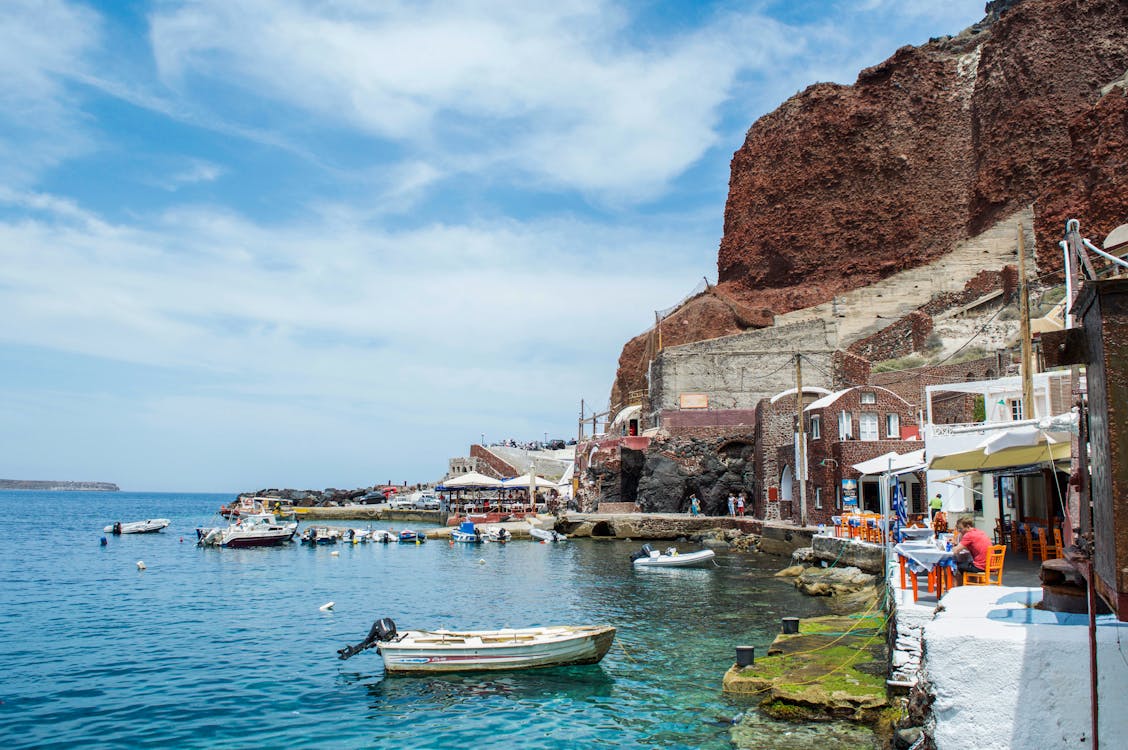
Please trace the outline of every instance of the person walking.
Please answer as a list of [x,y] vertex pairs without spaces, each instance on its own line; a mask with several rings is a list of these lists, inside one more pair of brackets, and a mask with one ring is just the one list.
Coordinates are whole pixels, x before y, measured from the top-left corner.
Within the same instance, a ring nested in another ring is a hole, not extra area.
[[730,517],[735,517],[736,513],[736,499],[734,494],[731,491],[728,496],[727,502],[728,508],[728,513]]
[[942,510],[943,502],[941,493],[937,493],[932,499],[929,506],[930,514],[930,522],[937,512]]
[[745,497],[743,493],[736,499],[736,509],[737,513],[740,517],[744,517],[745,513]]
[[699,515],[700,509],[700,505],[699,500],[695,494],[691,494],[690,503],[690,514],[695,517]]

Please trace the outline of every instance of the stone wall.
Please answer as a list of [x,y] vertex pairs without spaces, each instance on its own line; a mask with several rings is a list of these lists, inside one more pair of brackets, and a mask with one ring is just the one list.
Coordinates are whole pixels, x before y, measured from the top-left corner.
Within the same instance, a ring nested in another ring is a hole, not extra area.
[[813,365],[804,376],[805,382],[829,388],[833,386],[826,374],[833,371],[836,342],[834,327],[822,320],[811,320],[790,325],[761,329],[735,335],[666,348],[657,355],[650,370],[650,404],[655,413],[679,409],[681,394],[706,394],[711,409],[730,410],[752,410],[761,399],[795,386],[794,355],[800,351]]
[[471,445],[470,457],[477,460],[477,471],[484,474],[500,478],[515,476],[523,473],[479,444]]

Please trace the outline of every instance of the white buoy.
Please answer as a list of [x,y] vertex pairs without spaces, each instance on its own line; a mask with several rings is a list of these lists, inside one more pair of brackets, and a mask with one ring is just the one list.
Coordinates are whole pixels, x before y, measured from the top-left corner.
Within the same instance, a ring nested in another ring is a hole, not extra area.
[[339,551],[333,551],[329,554],[331,554],[331,556],[339,556]]
[[483,565],[487,562],[483,559],[479,559],[478,562],[478,564]]
[[146,570],[146,566],[144,562],[139,560],[136,564],[138,569],[144,571],[142,570]]
[[335,602],[331,601],[319,607],[320,611],[329,611],[333,609]]

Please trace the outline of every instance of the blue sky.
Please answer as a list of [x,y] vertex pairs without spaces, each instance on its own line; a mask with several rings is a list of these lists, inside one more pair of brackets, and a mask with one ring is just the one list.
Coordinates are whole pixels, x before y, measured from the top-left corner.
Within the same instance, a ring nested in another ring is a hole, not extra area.
[[580,401],[604,410],[621,347],[706,277],[714,281],[731,158],[754,120],[816,80],[847,83],[901,46],[959,31],[982,18],[983,1],[882,0],[722,3],[602,2],[370,2],[366,0],[232,0],[87,2],[6,0],[0,12],[0,478],[110,480],[129,490],[239,491],[271,486],[318,488],[434,480],[479,437],[527,439],[574,436]]

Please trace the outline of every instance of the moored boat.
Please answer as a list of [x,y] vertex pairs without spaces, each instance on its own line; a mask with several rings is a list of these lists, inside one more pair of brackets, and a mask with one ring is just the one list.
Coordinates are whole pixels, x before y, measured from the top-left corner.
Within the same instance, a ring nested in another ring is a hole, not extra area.
[[423,534],[409,529],[405,529],[400,531],[397,538],[399,543],[410,543],[419,544],[426,541],[426,536]]
[[335,544],[339,542],[344,532],[340,529],[324,526],[314,526],[306,529],[301,536],[300,540],[302,544],[314,545]]
[[671,547],[662,552],[653,549],[647,544],[631,557],[634,567],[696,567],[714,565],[713,559],[715,555],[714,551],[709,549],[686,553],[681,553],[675,548]]
[[502,543],[506,543],[511,540],[512,536],[511,532],[507,529],[503,527],[492,527],[483,529],[483,537],[486,542]]
[[266,546],[277,546],[290,541],[296,532],[298,524],[294,522],[281,523],[276,520],[272,514],[263,513],[244,516],[224,527],[204,528],[197,529],[198,544],[202,546],[215,546],[236,548]]
[[453,542],[479,544],[484,541],[483,536],[472,521],[465,521],[456,529],[452,529],[450,537]]
[[530,523],[530,528],[529,532],[531,537],[538,540],[549,542],[555,542],[567,540],[567,536],[552,529],[546,530],[538,527]]
[[123,523],[119,522],[104,527],[104,532],[116,535],[127,534],[150,533],[158,532],[167,527],[170,523],[170,519],[159,518],[140,521]]
[[338,650],[339,658],[346,659],[374,646],[383,658],[387,674],[399,674],[467,671],[499,671],[598,663],[610,648],[616,631],[614,627],[596,625],[535,627],[531,628],[471,631],[411,630],[399,633],[391,618],[376,621],[364,642]]

